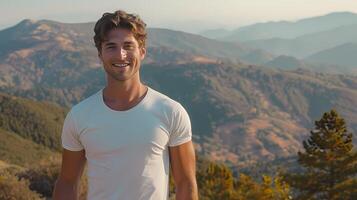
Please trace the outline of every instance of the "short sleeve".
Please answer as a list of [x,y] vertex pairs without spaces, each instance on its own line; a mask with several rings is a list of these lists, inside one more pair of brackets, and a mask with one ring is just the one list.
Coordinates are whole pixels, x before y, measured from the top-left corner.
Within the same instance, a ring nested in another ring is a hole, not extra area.
[[172,125],[170,133],[169,146],[177,146],[181,144],[185,143],[191,140],[192,139],[192,135],[191,124],[189,116],[187,112],[182,106],[183,105],[179,104],[173,114]]
[[63,148],[64,148],[71,151],[79,151],[83,149],[85,149],[84,148],[79,139],[79,133],[76,128],[75,120],[74,120],[72,112],[70,111],[67,115],[65,119],[62,131],[61,139]]

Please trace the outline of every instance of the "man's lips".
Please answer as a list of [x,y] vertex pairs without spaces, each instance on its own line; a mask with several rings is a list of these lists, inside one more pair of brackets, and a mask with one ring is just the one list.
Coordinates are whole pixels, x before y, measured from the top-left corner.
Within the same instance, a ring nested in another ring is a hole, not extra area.
[[129,63],[115,63],[113,64],[112,65],[112,66],[117,67],[124,67],[129,66]]

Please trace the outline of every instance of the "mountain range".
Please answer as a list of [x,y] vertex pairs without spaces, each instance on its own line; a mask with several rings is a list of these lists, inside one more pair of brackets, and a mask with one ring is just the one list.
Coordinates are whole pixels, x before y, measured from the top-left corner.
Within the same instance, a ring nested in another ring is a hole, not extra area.
[[248,41],[243,43],[251,47],[258,48],[262,49],[277,55],[285,54],[286,55],[291,55],[300,58],[304,58],[308,56],[323,50],[335,47],[336,46],[347,43],[353,43],[357,42],[357,22],[356,24],[345,26],[341,26],[330,30],[303,35],[292,39],[287,39],[275,38],[269,39]]
[[268,22],[256,23],[251,25],[240,27],[231,31],[223,29],[207,30],[200,33],[202,35],[214,39],[229,41],[239,41],[243,42],[248,41],[269,39],[274,38],[289,39],[293,39],[300,36],[314,33],[319,32],[327,31],[333,29],[343,26],[353,25],[357,23],[357,14],[349,12],[335,12],[320,16],[319,16],[302,19],[295,21],[272,21]]
[[[155,89],[182,103],[191,116],[196,148],[199,153],[214,159],[237,165],[243,165],[261,160],[269,160],[296,155],[313,124],[324,112],[333,108],[340,112],[346,119],[350,128],[357,132],[357,77],[352,75],[335,75],[301,69],[288,71],[247,64],[239,61],[244,57],[264,63],[271,61],[270,54],[263,51],[247,48],[234,43],[222,42],[187,33],[162,29],[149,29],[148,56],[141,70],[143,81]],[[31,107],[21,106],[18,112],[23,111],[27,114],[20,120],[29,126],[34,123],[29,119],[35,119],[40,123],[31,129],[23,128],[15,130],[4,125],[0,126],[7,135],[1,137],[8,137],[15,134],[22,138],[29,140],[50,150],[58,148],[58,141],[60,125],[68,108],[94,93],[105,85],[105,77],[92,40],[92,23],[78,24],[67,24],[44,20],[38,21],[24,20],[15,26],[0,32],[0,89],[9,105],[16,104],[16,98],[30,103]],[[3,120],[8,120],[8,124],[16,123],[17,115],[12,117],[2,109]],[[43,111],[26,111],[53,103],[57,105],[50,106]],[[285,57],[277,57],[275,65]],[[34,131],[43,126],[41,133]],[[52,103],[38,103],[34,101],[44,101]],[[43,121],[41,115],[48,115]]]
[[[356,66],[355,57],[356,53],[351,46],[357,43],[357,14],[349,12],[338,12],[320,16],[308,18],[296,21],[286,21],[259,23],[242,27],[232,31],[224,30],[209,30],[202,33],[202,35],[222,41],[238,42],[248,47],[270,53],[271,60],[265,62],[271,64],[276,57],[283,56],[291,56],[305,63],[305,67],[312,70],[334,73],[351,73],[356,74]],[[252,63],[255,64],[265,64],[263,63]]]

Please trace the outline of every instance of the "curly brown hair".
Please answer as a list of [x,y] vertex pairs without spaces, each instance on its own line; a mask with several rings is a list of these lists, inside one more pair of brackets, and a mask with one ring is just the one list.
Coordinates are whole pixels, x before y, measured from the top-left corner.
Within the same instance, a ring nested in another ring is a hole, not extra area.
[[104,13],[102,17],[96,22],[94,29],[95,34],[93,38],[96,47],[99,53],[101,50],[101,46],[102,42],[106,40],[106,37],[109,31],[116,28],[124,28],[130,30],[133,34],[134,38],[138,41],[140,47],[145,47],[147,35],[146,30],[146,25],[143,21],[138,15],[126,13],[126,11],[118,10],[113,13]]

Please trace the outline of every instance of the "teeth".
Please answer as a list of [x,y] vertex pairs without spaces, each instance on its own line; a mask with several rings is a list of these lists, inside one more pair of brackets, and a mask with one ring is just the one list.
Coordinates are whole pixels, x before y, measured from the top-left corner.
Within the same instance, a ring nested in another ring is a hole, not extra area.
[[122,63],[120,64],[113,64],[114,66],[119,67],[124,67],[128,65],[127,63]]

